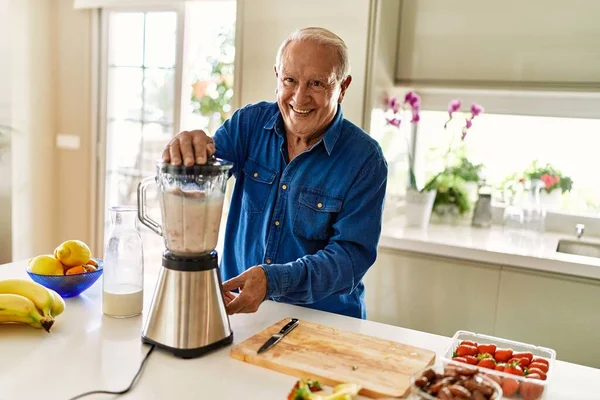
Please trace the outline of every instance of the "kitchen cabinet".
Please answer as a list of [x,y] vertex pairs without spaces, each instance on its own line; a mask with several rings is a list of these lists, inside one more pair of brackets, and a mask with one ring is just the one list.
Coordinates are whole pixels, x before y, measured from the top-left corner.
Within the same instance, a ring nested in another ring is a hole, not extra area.
[[495,331],[496,335],[515,340],[528,342],[556,349],[560,359],[600,368],[600,283],[593,280],[562,276],[534,271],[525,271],[512,268],[503,268],[501,273]]
[[496,305],[500,275],[500,267],[440,258],[426,255],[413,254],[380,247],[377,260],[365,277],[367,312],[367,319],[447,336],[452,336],[457,330],[464,329],[490,334],[494,331]]
[[451,336],[458,330],[468,330],[552,348],[556,350],[559,359],[600,369],[600,281],[499,265],[466,261],[449,257],[434,256],[380,247],[377,260],[365,276],[367,316],[370,320],[441,335]]
[[402,1],[396,77],[400,84],[461,85],[477,85],[507,87],[529,85],[535,86],[552,85],[575,90],[585,89],[600,83],[600,26],[597,21],[600,4],[597,0],[580,0],[577,7],[566,7],[562,0],[508,0],[500,2],[484,2],[476,0],[460,0],[449,2],[437,0],[421,0],[417,1]]

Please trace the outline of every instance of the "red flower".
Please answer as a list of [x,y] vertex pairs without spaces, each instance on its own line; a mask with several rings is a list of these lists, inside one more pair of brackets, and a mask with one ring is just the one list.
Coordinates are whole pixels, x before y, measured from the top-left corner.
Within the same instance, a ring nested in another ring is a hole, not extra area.
[[543,174],[540,178],[545,185],[545,188],[548,189],[552,187],[556,184],[560,182],[560,177],[558,176],[547,174]]

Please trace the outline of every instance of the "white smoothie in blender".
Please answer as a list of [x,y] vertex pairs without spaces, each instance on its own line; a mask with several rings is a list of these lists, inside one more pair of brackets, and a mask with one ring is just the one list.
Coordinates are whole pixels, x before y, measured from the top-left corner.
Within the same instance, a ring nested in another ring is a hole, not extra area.
[[163,232],[166,247],[176,256],[196,256],[215,249],[217,245],[221,220],[224,196],[220,194],[211,196],[207,198],[204,192],[196,191],[182,191],[179,187],[163,191],[161,195],[161,204],[163,212]]

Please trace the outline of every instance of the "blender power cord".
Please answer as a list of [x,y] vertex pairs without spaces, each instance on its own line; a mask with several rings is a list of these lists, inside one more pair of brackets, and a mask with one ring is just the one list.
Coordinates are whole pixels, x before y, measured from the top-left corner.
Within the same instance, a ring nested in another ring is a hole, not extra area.
[[94,394],[106,394],[121,395],[127,393],[132,389],[140,375],[144,366],[150,355],[153,351],[155,349],[155,345],[152,345],[142,361],[138,370],[136,374],[130,384],[127,388],[119,391],[97,390],[86,392],[78,395],[68,400],[75,400],[87,396]]

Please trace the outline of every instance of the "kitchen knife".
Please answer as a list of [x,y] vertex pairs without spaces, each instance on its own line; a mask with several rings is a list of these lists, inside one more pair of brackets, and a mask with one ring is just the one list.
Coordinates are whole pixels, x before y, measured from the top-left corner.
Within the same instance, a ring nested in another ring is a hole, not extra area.
[[281,340],[281,339],[295,328],[299,324],[299,320],[296,318],[292,318],[290,322],[289,322],[277,333],[271,336],[261,347],[257,352],[257,354],[261,354],[261,353],[266,351]]

